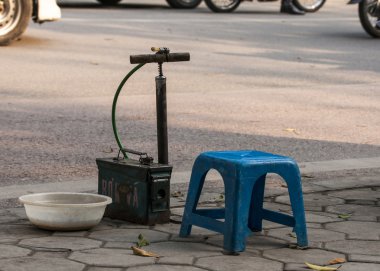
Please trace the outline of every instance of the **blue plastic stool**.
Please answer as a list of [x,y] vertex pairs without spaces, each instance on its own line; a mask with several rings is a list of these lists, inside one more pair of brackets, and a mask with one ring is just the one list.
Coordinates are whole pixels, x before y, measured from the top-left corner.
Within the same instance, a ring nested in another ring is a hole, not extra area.
[[[263,152],[246,150],[248,151],[220,151],[206,152],[199,155],[194,163],[180,232],[181,238],[190,235],[192,225],[201,227],[224,234],[224,250],[228,253],[244,252],[246,239],[253,231],[262,231],[262,219],[293,227],[297,237],[297,245],[305,248],[308,244],[300,173],[296,162],[291,158]],[[293,216],[272,211],[263,208],[265,180],[267,173],[275,173],[281,176],[287,184],[292,208]],[[206,175],[210,169],[215,169],[220,173],[223,179],[225,188],[225,208],[203,209],[197,209],[197,206]]]

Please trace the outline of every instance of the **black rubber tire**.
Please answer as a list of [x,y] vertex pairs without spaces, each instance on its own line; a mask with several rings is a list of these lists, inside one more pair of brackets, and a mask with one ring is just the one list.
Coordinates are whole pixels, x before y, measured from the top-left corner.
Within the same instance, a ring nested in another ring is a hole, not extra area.
[[26,29],[28,25],[31,18],[32,12],[32,0],[3,0],[4,5],[0,10],[0,46],[8,45],[12,41],[20,37]]
[[166,0],[170,7],[178,9],[191,9],[195,8],[201,4],[202,0]]
[[213,11],[213,12],[220,13],[227,13],[232,12],[240,5],[241,1],[242,0],[233,0],[233,3],[230,5],[222,7],[213,2],[215,1],[213,0],[205,0],[205,2],[209,9]]
[[372,16],[368,10],[372,7],[370,6],[376,5],[377,0],[364,0],[359,4],[358,11],[358,12],[361,24],[365,31],[371,36],[375,38],[380,38],[380,30],[376,28],[375,23],[377,19],[377,17]]
[[120,0],[96,0],[100,3],[105,6],[114,6],[118,4],[118,3],[122,1]]
[[306,5],[301,1],[303,0],[293,0],[294,5],[301,10],[305,11],[306,12],[312,13],[317,11],[325,4],[326,0],[315,0],[316,4],[311,6],[307,5]]

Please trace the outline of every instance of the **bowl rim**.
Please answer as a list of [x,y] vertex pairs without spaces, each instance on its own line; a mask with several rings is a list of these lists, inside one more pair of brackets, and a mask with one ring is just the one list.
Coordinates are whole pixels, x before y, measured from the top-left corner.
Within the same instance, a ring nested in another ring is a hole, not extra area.
[[[109,197],[104,195],[89,193],[66,192],[46,192],[44,193],[35,193],[24,195],[19,197],[19,201],[25,205],[41,206],[48,207],[92,207],[108,205],[108,204],[112,203],[112,198]],[[105,200],[101,202],[87,203],[80,203],[76,204],[70,203],[48,203],[36,202],[32,200],[30,200],[30,198],[38,196],[42,196],[45,195],[81,195],[97,197],[102,198]]]

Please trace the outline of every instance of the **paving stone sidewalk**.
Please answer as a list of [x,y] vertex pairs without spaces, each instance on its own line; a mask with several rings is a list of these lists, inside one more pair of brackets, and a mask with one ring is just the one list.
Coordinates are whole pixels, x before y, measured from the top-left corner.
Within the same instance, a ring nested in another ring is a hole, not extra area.
[[[255,233],[248,239],[246,251],[237,256],[229,256],[222,253],[223,236],[194,226],[191,237],[187,238],[178,237],[179,228],[186,194],[185,190],[175,193],[176,197],[172,197],[172,223],[148,227],[106,218],[96,227],[88,231],[66,232],[54,232],[37,229],[29,223],[22,208],[0,209],[0,270],[5,271],[21,270],[46,271],[117,271],[121,270],[136,271],[148,271],[161,270],[174,271],[229,270],[250,271],[289,271],[310,270],[305,267],[304,262],[323,265],[336,258],[343,258],[347,261],[338,270],[343,271],[380,271],[380,177],[348,177],[325,180],[314,180],[306,178],[303,185],[310,247],[305,250],[290,248],[295,239],[290,228],[273,223],[265,223],[262,233]],[[287,188],[273,181],[266,192],[265,207],[277,211],[290,212],[289,199],[286,192]],[[205,187],[201,200],[203,206],[223,206],[223,188],[219,185]],[[133,255],[131,248],[140,233],[152,243],[145,249],[160,255],[160,259]]]

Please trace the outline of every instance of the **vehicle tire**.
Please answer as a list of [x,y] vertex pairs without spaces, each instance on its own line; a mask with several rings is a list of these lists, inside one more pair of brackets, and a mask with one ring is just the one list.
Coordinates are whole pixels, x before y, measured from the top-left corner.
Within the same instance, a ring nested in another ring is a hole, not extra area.
[[118,4],[118,3],[122,1],[120,0],[96,0],[100,3],[105,6],[114,6]]
[[358,11],[361,24],[365,31],[370,35],[375,38],[380,38],[380,30],[376,28],[376,26],[377,16],[373,16],[375,15],[375,9],[377,2],[377,0],[363,0],[359,5]]
[[294,5],[301,10],[305,11],[306,12],[315,12],[319,10],[324,4],[327,1],[325,0],[293,0]]
[[19,38],[26,29],[29,23],[32,13],[32,0],[0,0],[0,45],[7,45],[13,40]]
[[210,9],[215,12],[220,13],[226,13],[234,11],[240,4],[241,2],[241,0],[205,0],[205,2],[209,9]]
[[197,7],[203,1],[201,0],[166,0],[170,7],[178,9],[192,9]]

